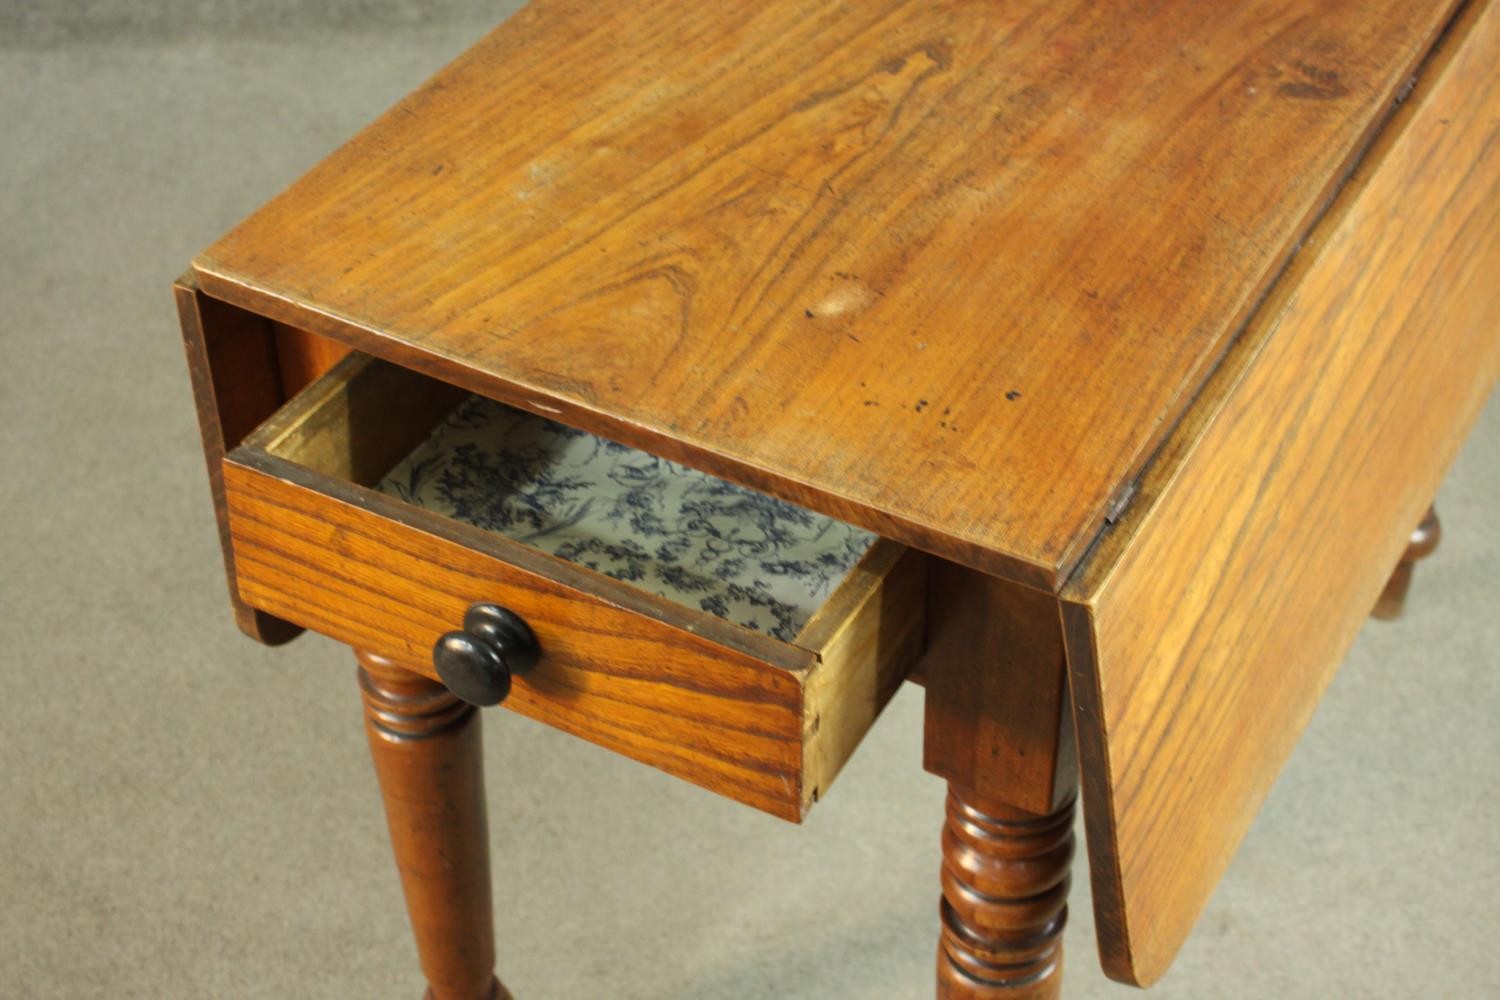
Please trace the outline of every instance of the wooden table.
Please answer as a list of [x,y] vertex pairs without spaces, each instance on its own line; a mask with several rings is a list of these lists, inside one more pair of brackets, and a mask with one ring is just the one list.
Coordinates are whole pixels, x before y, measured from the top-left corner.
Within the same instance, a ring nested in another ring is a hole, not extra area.
[[[758,808],[798,821],[820,798],[886,700],[907,677],[926,683],[925,767],[949,782],[937,995],[965,999],[1057,996],[1076,791],[1081,787],[1101,960],[1112,978],[1147,986],[1168,968],[1370,607],[1391,613],[1436,529],[1423,513],[1500,371],[1500,18],[1492,1],[1268,0],[1232,5],[771,0],[732,6],[668,0],[604,6],[537,0],[197,258],[177,289],[236,613],[246,632],[273,644],[311,627],[358,649],[368,728],[430,997],[504,996],[495,968],[476,703],[495,701]],[[472,393],[753,491],[881,537],[795,635],[776,637],[391,494],[381,480]]]

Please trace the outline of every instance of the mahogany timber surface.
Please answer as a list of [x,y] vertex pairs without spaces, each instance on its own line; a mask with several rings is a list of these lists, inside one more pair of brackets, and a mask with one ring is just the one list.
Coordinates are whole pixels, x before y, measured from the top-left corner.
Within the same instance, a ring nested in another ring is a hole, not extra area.
[[1422,74],[1417,87],[1141,481],[1141,495],[1063,591],[1063,616],[1079,737],[1100,954],[1111,977],[1145,985],[1159,978],[1184,939],[1369,611],[1500,372],[1500,14],[1493,3],[1471,3]]
[[1159,3],[770,0],[746,5],[669,0],[613,5],[534,1],[201,256],[193,267],[208,294],[476,391],[779,496],[979,569],[1056,592],[1354,164],[1454,9],[1452,0],[1261,0],[1235,4]]

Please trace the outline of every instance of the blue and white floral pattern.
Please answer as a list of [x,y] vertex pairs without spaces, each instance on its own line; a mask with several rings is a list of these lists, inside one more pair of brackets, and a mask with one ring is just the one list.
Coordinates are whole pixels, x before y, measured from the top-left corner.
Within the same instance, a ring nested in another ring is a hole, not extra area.
[[507,536],[661,596],[789,642],[875,540],[867,532],[676,464],[479,397],[471,397],[386,476],[376,489],[411,503]]

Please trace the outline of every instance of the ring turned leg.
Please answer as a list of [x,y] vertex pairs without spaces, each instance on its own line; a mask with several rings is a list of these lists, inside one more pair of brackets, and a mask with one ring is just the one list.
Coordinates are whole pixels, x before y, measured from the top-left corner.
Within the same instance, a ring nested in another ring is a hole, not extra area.
[[429,985],[425,1000],[510,1000],[510,995],[494,976],[495,953],[479,720],[476,710],[450,694],[444,686],[371,654],[359,653],[359,682],[365,709],[366,729],[382,794],[392,843],[422,967]]
[[1416,562],[1432,554],[1441,539],[1441,526],[1434,508],[1429,508],[1423,520],[1412,533],[1406,550],[1387,583],[1372,613],[1373,617],[1384,620],[1389,620],[1399,617],[1402,613]]
[[1060,621],[1055,597],[943,563],[931,570],[928,607],[929,649],[922,666],[926,679],[924,767],[949,783],[942,844],[940,941],[937,954],[937,1000],[1055,1000],[1061,995],[1063,935],[1074,845],[1073,825],[1077,776]]
[[996,803],[987,803],[950,784],[943,837],[941,933],[938,957],[937,1000],[1053,1000],[1060,995],[1062,966],[1062,933],[1066,921],[1071,862],[1074,850],[1072,801],[1046,816],[1029,815]]

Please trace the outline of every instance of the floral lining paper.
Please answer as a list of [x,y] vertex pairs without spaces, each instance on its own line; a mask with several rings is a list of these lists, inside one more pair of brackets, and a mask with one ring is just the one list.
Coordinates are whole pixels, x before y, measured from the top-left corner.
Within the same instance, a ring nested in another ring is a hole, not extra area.
[[428,438],[386,475],[376,488],[401,500],[503,535],[663,597],[786,641],[791,641],[876,538],[873,534],[694,470],[477,396],[464,401]]

